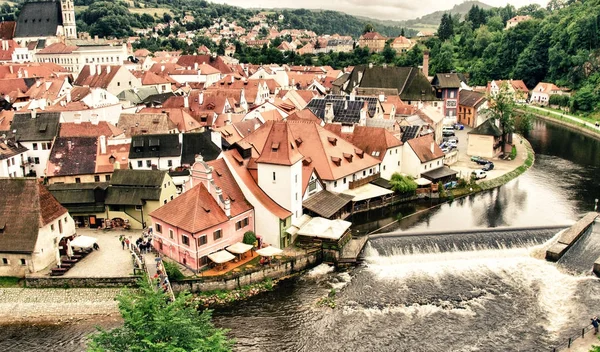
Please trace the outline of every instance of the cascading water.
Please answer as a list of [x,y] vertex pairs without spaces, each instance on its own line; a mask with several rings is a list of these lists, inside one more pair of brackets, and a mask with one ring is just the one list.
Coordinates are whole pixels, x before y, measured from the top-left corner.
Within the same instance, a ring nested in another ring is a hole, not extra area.
[[600,256],[600,221],[596,220],[595,222],[581,237],[564,255],[558,262],[560,266],[567,269],[574,274],[586,274],[590,275],[592,270],[593,264]]

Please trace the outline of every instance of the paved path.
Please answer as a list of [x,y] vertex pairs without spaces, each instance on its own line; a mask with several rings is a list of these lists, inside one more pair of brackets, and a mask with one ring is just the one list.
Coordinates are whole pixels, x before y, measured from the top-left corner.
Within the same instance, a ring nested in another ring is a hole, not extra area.
[[595,126],[594,124],[586,121],[574,116],[563,113],[561,113],[550,110],[544,108],[531,105],[526,105],[530,108],[534,109],[548,113],[561,117],[569,119],[580,124],[581,124],[585,125],[594,129],[600,133],[600,127]]
[[560,351],[577,352],[589,352],[593,346],[600,346],[600,342],[598,338],[599,335],[594,335],[592,331],[587,332],[583,338],[580,337],[574,340],[570,348],[565,348]]

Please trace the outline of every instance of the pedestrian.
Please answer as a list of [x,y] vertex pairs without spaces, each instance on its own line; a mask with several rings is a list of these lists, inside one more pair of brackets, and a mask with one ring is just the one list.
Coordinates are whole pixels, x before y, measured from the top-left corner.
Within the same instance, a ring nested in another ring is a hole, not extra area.
[[594,328],[594,334],[597,334],[599,330],[599,322],[597,316],[593,316],[595,317],[591,318],[592,324]]
[[125,248],[125,237],[122,235],[121,234],[120,239],[122,246],[123,251]]
[[125,244],[129,250],[129,246],[130,242],[128,238],[125,238]]

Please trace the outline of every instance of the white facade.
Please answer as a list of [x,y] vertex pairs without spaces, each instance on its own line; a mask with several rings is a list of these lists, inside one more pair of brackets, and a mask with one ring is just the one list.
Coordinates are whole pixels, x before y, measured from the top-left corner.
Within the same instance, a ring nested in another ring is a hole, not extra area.
[[20,142],[21,145],[28,149],[27,155],[31,161],[29,165],[30,170],[35,171],[37,177],[41,177],[45,176],[45,172],[46,166],[50,156],[51,148],[53,141],[34,141],[32,142]]
[[73,122],[77,123],[84,122],[89,122],[96,124],[100,121],[105,121],[114,125],[118,122],[120,114],[122,113],[122,108],[121,104],[110,105],[96,108],[73,110],[62,110],[61,115],[60,122],[63,123]]
[[63,27],[65,37],[71,39],[77,39],[76,24],[74,6],[73,0],[61,0],[62,11]]
[[29,51],[27,47],[16,47],[14,51],[11,56],[11,61],[17,63],[21,63],[30,62],[34,61],[32,53]]
[[[37,272],[46,268],[56,261],[57,244],[61,238],[71,236],[75,234],[75,222],[67,212],[52,222],[40,228],[38,232],[38,238],[33,253],[27,254],[0,253],[2,260],[0,263],[0,276],[11,276],[22,277],[29,273]],[[6,260],[7,264],[3,264]]]
[[149,158],[130,158],[131,168],[135,170],[153,170],[153,164],[159,170],[167,170],[176,168],[181,166],[181,156],[175,156],[173,157],[165,157],[157,158],[159,157]]
[[260,188],[276,202],[281,206],[292,213],[292,221],[298,218],[302,215],[302,202],[303,198],[302,187],[302,161],[300,160],[291,166],[274,164],[258,163],[258,184]]
[[27,152],[24,152],[5,159],[0,160],[0,177],[24,177],[29,169],[24,166],[28,159],[27,156]]
[[205,86],[209,86],[213,84],[221,79],[221,74],[219,73],[207,74],[203,74],[199,69],[196,74],[170,74],[171,78],[181,84],[190,83],[205,83]]
[[127,58],[127,48],[125,44],[122,45],[97,45],[81,46],[77,49],[69,53],[52,53],[54,54],[35,53],[35,62],[49,62],[57,64],[65,68],[76,75],[81,71],[86,64],[118,65],[122,65]]
[[403,149],[402,145],[397,147],[389,148],[386,152],[384,157],[380,164],[381,172],[381,177],[385,179],[389,180],[394,172],[401,172],[401,166],[403,154]]
[[302,199],[303,201],[307,199],[316,194],[324,189],[323,185],[320,181],[316,175],[314,171],[313,172],[310,177],[307,189],[306,189]]
[[353,174],[351,174],[334,181],[324,181],[326,190],[337,193],[341,193],[349,189],[349,182],[359,180],[373,175],[380,172],[380,164],[362,170]]
[[444,166],[443,157],[436,159],[423,163],[421,161],[410,146],[409,144],[403,148],[403,155],[401,167],[401,172],[406,175],[416,178],[420,178],[422,173],[428,172],[442,167]]

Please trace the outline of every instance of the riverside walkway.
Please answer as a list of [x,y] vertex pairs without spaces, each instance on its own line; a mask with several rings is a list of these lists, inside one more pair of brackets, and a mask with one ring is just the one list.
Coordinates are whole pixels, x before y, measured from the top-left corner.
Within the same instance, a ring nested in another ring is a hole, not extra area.
[[597,133],[600,133],[600,127],[596,126],[592,123],[586,121],[574,116],[565,113],[561,113],[540,107],[535,106],[531,105],[525,105],[529,108],[544,112],[559,117],[565,118],[586,126],[592,129],[597,131]]

